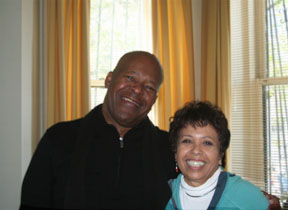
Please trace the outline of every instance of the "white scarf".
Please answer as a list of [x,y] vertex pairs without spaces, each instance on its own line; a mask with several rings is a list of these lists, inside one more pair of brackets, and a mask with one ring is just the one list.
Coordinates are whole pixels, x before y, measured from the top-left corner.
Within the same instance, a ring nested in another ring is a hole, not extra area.
[[181,177],[180,192],[180,200],[183,210],[193,209],[194,210],[206,210],[208,207],[211,201],[214,194],[215,190],[221,170],[219,167],[212,176],[205,183],[200,186],[196,187],[193,187],[187,184],[184,179],[184,176]]

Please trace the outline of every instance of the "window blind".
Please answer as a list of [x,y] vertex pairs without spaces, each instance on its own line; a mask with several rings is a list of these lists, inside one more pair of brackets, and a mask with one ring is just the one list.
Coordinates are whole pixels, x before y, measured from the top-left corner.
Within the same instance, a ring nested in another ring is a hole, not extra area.
[[236,0],[231,0],[231,59],[232,101],[231,120],[230,124],[231,128],[231,157],[230,159],[231,171],[243,177],[258,186],[262,189],[279,197],[283,206],[287,199],[288,195],[287,175],[288,169],[287,161],[288,143],[288,62],[288,41],[286,7],[287,1],[279,0],[244,0],[240,1]]

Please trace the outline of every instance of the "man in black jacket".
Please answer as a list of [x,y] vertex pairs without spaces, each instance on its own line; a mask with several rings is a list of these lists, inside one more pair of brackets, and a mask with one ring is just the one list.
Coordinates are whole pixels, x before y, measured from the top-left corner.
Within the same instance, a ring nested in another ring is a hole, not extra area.
[[169,148],[167,132],[160,130],[151,123],[147,116],[157,97],[157,93],[163,80],[163,72],[160,64],[154,55],[146,52],[136,51],[124,55],[118,63],[114,71],[109,73],[105,81],[105,85],[108,89],[103,104],[96,107],[83,118],[69,122],[59,123],[49,128],[41,140],[34,154],[24,179],[22,189],[21,203],[22,209],[26,207],[35,207],[65,209],[115,209],[164,208],[170,197],[170,190],[167,184],[168,179],[174,176],[174,160],[173,155]]
[[119,61],[114,71],[108,74],[105,81],[105,85],[108,89],[103,104],[96,107],[83,118],[68,122],[59,123],[49,128],[41,140],[33,156],[23,181],[20,209],[37,209],[42,208],[53,209],[163,209],[170,198],[171,193],[167,183],[169,179],[176,177],[174,156],[170,149],[168,141],[168,133],[159,129],[152,124],[147,115],[156,100],[158,91],[163,80],[163,70],[156,57],[148,52],[136,51],[125,54]]

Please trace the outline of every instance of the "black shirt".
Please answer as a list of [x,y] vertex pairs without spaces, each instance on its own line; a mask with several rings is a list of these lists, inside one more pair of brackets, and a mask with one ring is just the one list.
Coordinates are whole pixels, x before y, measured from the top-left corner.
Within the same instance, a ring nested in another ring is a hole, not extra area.
[[[123,142],[121,147],[120,137],[115,127],[106,124],[101,130],[101,132],[96,132],[95,141],[91,142],[91,146],[88,153],[86,172],[87,187],[86,192],[89,201],[90,207],[96,206],[102,209],[136,209],[143,205],[144,201],[143,162],[143,130],[141,125],[127,132],[123,138]],[[96,160],[101,160],[95,164]]]
[[164,208],[170,197],[171,193],[167,183],[169,178],[175,177],[174,168],[174,156],[170,149],[168,141],[168,133],[157,128],[147,118],[136,127],[128,131],[124,137],[124,147],[120,148],[119,134],[113,126],[106,123],[102,114],[102,105],[99,105],[83,118],[68,122],[59,123],[49,128],[41,140],[33,156],[23,181],[21,199],[21,207],[30,206],[63,209],[89,209],[110,208],[117,209],[142,208],[155,209]]

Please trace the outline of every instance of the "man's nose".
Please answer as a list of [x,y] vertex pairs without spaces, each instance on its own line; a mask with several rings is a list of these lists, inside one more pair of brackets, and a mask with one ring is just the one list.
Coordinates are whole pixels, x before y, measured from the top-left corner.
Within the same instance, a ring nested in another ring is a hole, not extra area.
[[142,93],[143,89],[143,85],[139,83],[135,83],[134,85],[133,83],[132,89],[135,93],[139,94]]

